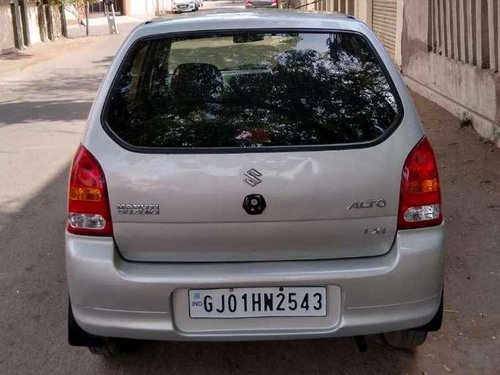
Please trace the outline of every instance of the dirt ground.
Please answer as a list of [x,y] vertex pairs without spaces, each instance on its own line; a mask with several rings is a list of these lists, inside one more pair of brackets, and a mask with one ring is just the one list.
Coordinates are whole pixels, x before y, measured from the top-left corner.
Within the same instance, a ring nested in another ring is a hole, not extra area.
[[67,50],[75,51],[92,43],[93,41],[93,36],[88,38],[70,39],[64,39],[62,38],[49,42],[49,49],[45,43],[35,44],[28,49],[21,51],[17,51],[7,54],[0,54],[0,60],[1,74],[4,75],[11,73],[15,74],[41,62],[50,60],[56,58],[62,54],[67,53]]
[[69,347],[66,342],[66,319],[67,297],[64,264],[64,230],[66,210],[66,182],[69,162],[83,130],[86,117],[101,78],[124,36],[90,38],[69,54],[50,52],[50,56],[26,65],[10,66],[7,75],[2,67],[12,61],[0,60],[0,116],[0,374],[187,374],[191,375],[258,374],[280,375],[305,374],[500,374],[500,150],[480,140],[471,128],[461,128],[458,120],[445,110],[419,96],[415,96],[415,101],[428,135],[436,151],[440,167],[447,229],[446,236],[447,255],[444,326],[441,331],[431,334],[425,344],[414,352],[399,351],[386,347],[376,335],[368,337],[368,353],[358,353],[352,339],[238,343],[169,343],[143,342],[124,357],[108,360],[91,355],[86,349]]
[[425,349],[428,355],[456,373],[473,374],[495,373],[500,374],[500,240],[500,149],[481,140],[471,127],[461,128],[458,120],[447,111],[419,96],[414,94],[415,102],[428,136],[434,146],[440,167],[440,174],[446,221],[446,247],[447,257],[445,287],[445,317],[443,329],[432,336],[431,342]]

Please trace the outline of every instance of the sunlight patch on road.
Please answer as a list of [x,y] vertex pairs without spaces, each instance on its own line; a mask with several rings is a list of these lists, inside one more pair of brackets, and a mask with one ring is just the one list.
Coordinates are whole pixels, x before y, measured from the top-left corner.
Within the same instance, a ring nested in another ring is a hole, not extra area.
[[0,180],[2,184],[0,188],[0,231],[31,200],[36,198],[45,187],[56,177],[66,170],[81,138],[81,134],[84,128],[85,121],[74,121],[70,123],[66,122],[36,123],[26,123],[7,126],[0,128],[0,175]]

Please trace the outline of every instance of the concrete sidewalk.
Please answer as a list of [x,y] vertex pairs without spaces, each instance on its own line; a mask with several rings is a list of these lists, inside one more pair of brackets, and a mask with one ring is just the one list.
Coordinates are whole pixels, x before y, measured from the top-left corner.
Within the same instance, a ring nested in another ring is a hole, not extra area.
[[[147,16],[143,17],[120,16],[116,16],[116,24],[119,33],[124,33],[128,34],[135,26],[152,18]],[[89,18],[89,36],[98,36],[109,35],[109,31],[107,18],[103,16],[98,17],[93,17]],[[68,35],[70,39],[86,37],[86,30],[84,25],[72,24],[68,26]]]
[[85,27],[77,25],[68,25],[68,30],[69,38],[61,38],[43,43],[38,43],[33,45],[26,49],[9,54],[0,54],[0,79],[10,77],[17,72],[23,71],[29,67],[50,60],[57,60],[67,54],[73,54],[78,52],[82,48],[97,44],[101,42],[113,44],[117,40],[122,41],[130,32],[135,27],[149,18],[121,16],[117,18],[117,23],[119,34],[110,35],[108,30],[107,19],[104,17],[96,17],[90,18],[90,37],[85,37]]

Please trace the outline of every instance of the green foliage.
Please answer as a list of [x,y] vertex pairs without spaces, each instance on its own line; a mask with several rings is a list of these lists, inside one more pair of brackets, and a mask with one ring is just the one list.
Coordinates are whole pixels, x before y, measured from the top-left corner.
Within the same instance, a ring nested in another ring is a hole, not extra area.
[[[58,3],[64,5],[65,9],[71,13],[76,17],[78,21],[83,23],[83,21],[82,21],[85,17],[85,12],[86,4],[92,4],[98,2],[98,0],[57,0]],[[88,31],[88,26],[87,29]]]

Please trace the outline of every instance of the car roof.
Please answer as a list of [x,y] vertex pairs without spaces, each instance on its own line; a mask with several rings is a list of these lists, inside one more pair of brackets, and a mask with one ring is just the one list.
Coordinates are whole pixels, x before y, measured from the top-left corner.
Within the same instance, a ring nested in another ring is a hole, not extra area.
[[157,17],[140,25],[136,30],[137,37],[159,34],[179,32],[218,30],[279,29],[313,29],[361,31],[365,28],[364,23],[351,16],[341,13],[333,13],[303,11],[280,9],[267,9],[223,10],[219,9],[199,12],[194,14],[182,14],[175,17],[169,16]]

